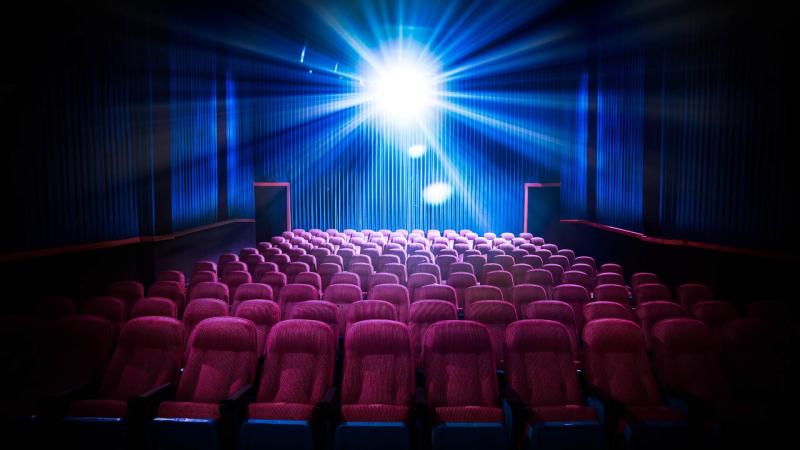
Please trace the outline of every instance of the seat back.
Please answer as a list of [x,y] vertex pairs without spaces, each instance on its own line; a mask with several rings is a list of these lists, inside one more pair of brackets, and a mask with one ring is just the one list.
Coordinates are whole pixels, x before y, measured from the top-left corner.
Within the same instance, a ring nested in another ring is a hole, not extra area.
[[212,317],[198,323],[189,337],[187,361],[176,394],[176,401],[215,403],[228,397],[243,387],[253,383],[258,356],[257,335],[255,325],[250,320],[234,317]]
[[255,325],[256,331],[258,356],[263,355],[267,337],[271,329],[276,323],[280,321],[280,309],[277,303],[271,300],[252,299],[241,302],[235,312],[235,316],[241,318],[249,320]]
[[178,320],[166,317],[143,317],[130,320],[122,329],[117,346],[105,375],[100,392],[100,397],[117,400],[126,400],[139,396],[156,387],[176,381],[180,367],[184,346],[184,327]]
[[329,286],[337,284],[348,284],[356,286],[360,288],[360,279],[357,274],[347,271],[345,272],[340,272],[335,274],[331,277]]
[[326,301],[313,300],[298,303],[292,310],[291,315],[289,319],[315,320],[326,324],[331,327],[331,331],[338,337],[338,309],[336,305]]
[[677,290],[677,294],[679,302],[687,311],[691,311],[694,304],[701,301],[715,300],[712,289],[706,285],[694,283],[688,283],[678,286]]
[[114,327],[116,335],[127,320],[127,304],[121,299],[113,297],[95,297],[85,301],[81,307],[81,313],[86,314],[99,316],[109,320]]
[[636,322],[636,318],[631,310],[627,307],[617,302],[599,301],[594,301],[583,306],[583,314],[587,323],[593,320],[608,318],[617,318]]
[[498,369],[503,368],[504,346],[506,327],[517,319],[516,311],[513,305],[509,302],[498,300],[484,300],[472,303],[465,311],[465,319],[481,323],[485,325],[489,331],[496,364]]
[[193,286],[189,293],[190,297],[190,302],[197,298],[215,298],[220,300],[227,304],[229,301],[229,289],[226,284],[219,282],[199,282]]
[[650,368],[644,337],[640,328],[630,321],[618,319],[600,319],[587,323],[582,337],[585,343],[584,362],[587,383],[599,389],[626,405],[639,406],[656,406],[660,404],[660,395],[658,386]]
[[554,287],[552,297],[555,300],[559,300],[569,304],[574,310],[576,326],[579,336],[585,321],[583,315],[583,305],[589,302],[590,298],[589,297],[588,290],[583,286],[571,284],[564,284]]
[[575,317],[573,309],[570,305],[562,301],[550,300],[544,300],[529,303],[525,311],[525,319],[549,320],[558,322],[565,326],[569,335],[573,354],[573,358],[576,362],[580,359],[579,336],[575,323]]
[[527,319],[515,322],[507,326],[505,336],[505,372],[508,385],[528,407],[543,406],[581,405],[583,401],[573,355],[571,340],[567,329],[563,324],[548,320]]
[[471,321],[456,321],[438,322],[430,326],[425,334],[423,348],[423,361],[427,402],[431,407],[497,406],[499,397],[494,358],[489,330],[482,324]]
[[355,302],[351,304],[347,314],[346,329],[348,329],[354,324],[366,320],[397,320],[397,314],[395,306],[391,303],[381,300],[368,300]]
[[295,276],[294,282],[297,284],[307,284],[316,288],[319,292],[323,292],[322,283],[321,278],[319,274],[314,272],[301,272]]
[[501,299],[511,303],[511,296],[514,285],[512,274],[510,272],[503,270],[505,271],[494,271],[486,274],[484,285],[493,286],[499,288],[503,296]]
[[228,315],[228,305],[220,300],[207,298],[198,298],[191,302],[187,306],[186,310],[182,318],[182,322],[186,330],[186,337],[188,338],[196,326],[202,321],[211,317],[223,317]]
[[[410,334],[406,325],[395,321],[383,320],[369,320],[356,323],[348,329],[345,339],[345,355],[342,384],[341,402],[345,411],[348,405],[358,404],[410,406],[414,396],[414,361]],[[380,422],[379,415],[373,418]]]
[[148,316],[159,316],[173,318],[173,319],[177,317],[177,312],[175,304],[169,299],[158,297],[145,297],[136,302],[131,311],[129,319],[133,319]]
[[650,349],[651,343],[650,337],[652,327],[659,321],[664,319],[688,317],[688,313],[678,304],[670,301],[653,301],[639,305],[636,310],[636,314],[639,319],[640,324],[645,337],[646,346]]
[[442,284],[434,284],[430,285],[426,285],[418,288],[415,292],[415,301],[424,300],[441,300],[449,302],[456,306],[457,306],[457,296],[456,289],[450,285]]
[[554,281],[552,273],[544,269],[534,269],[527,272],[524,277],[524,283],[537,285],[543,287],[550,296],[554,285]]
[[615,273],[620,275],[624,277],[624,270],[622,266],[618,264],[614,263],[606,263],[601,266],[599,272],[602,273]]
[[143,284],[137,281],[120,281],[114,283],[109,286],[106,292],[107,295],[112,297],[121,298],[126,304],[129,311],[137,301],[145,296],[145,290]]
[[281,272],[268,272],[263,274],[259,282],[270,286],[272,290],[273,295],[273,299],[277,299],[280,295],[280,291],[287,285],[287,278],[285,274]]
[[651,301],[672,301],[672,296],[668,287],[659,283],[645,283],[643,284],[639,284],[634,290],[634,298],[638,306],[639,305]]
[[733,320],[740,318],[740,314],[734,305],[728,302],[710,300],[712,301],[701,301],[694,304],[691,310],[692,315],[713,329]]
[[278,299],[278,303],[281,309],[283,318],[291,317],[291,311],[297,303],[310,300],[317,300],[320,298],[318,290],[310,285],[302,284],[288,284],[282,288]]
[[711,405],[721,406],[730,399],[729,387],[723,371],[715,340],[709,327],[697,320],[680,318],[662,320],[652,327],[653,368],[662,386],[672,390],[685,392]]
[[[594,295],[595,301],[604,301],[615,302],[627,306],[629,303],[629,291],[625,286],[613,284],[599,284],[594,289]],[[601,273],[598,277],[599,280],[600,275],[605,275]]]
[[547,299],[547,291],[542,286],[531,284],[519,284],[512,289],[511,298],[511,302],[516,309],[518,318],[523,318],[525,310],[528,304],[532,302]]
[[431,324],[441,321],[448,320],[458,320],[457,311],[454,303],[441,300],[420,300],[411,304],[409,312],[409,323],[416,366],[422,368],[422,346],[425,333]]
[[417,298],[417,293],[421,287],[430,285],[434,285],[437,283],[437,279],[435,275],[428,273],[420,272],[413,274],[409,277],[407,285],[409,292],[410,299],[413,303]]
[[273,300],[273,295],[272,288],[268,285],[264,283],[246,283],[239,286],[233,296],[232,312],[235,312],[241,302],[254,299],[265,300]]
[[170,281],[158,281],[149,287],[147,295],[150,297],[161,297],[168,298],[177,304],[176,305],[179,317],[181,315],[184,307],[185,297],[184,288],[176,282]]
[[475,302],[483,300],[503,300],[503,294],[500,288],[493,286],[482,285],[478,286],[473,286],[464,290],[464,311],[468,310],[470,305]]
[[380,284],[371,288],[368,294],[367,298],[373,300],[383,300],[393,304],[395,306],[397,314],[397,320],[406,324],[408,315],[408,309],[410,304],[408,291],[406,287],[398,284]]

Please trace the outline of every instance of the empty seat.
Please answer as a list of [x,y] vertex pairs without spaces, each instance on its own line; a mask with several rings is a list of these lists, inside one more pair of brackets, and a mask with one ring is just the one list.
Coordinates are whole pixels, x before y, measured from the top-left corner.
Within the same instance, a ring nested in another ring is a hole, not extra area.
[[511,273],[506,271],[496,271],[487,273],[483,285],[493,286],[499,288],[502,294],[502,300],[506,300],[507,302],[511,302],[511,296],[514,283]]
[[222,317],[228,315],[228,305],[220,300],[207,298],[198,298],[189,303],[182,318],[182,322],[186,331],[186,339],[190,336],[195,327],[202,321],[211,317]]
[[348,284],[358,286],[360,290],[360,280],[357,274],[350,272],[340,272],[335,274],[331,277],[329,286],[337,284]]
[[197,325],[189,338],[187,362],[180,380],[174,400],[162,402],[158,408],[157,416],[150,425],[151,441],[155,449],[184,448],[217,448],[220,441],[227,441],[235,431],[230,427],[221,427],[222,424],[232,425],[231,420],[223,420],[220,404],[225,399],[235,400],[254,382],[258,353],[255,324],[248,320],[234,317],[215,317],[204,320]]
[[397,278],[399,284],[406,285],[408,277],[406,271],[405,265],[398,263],[388,263],[383,265],[382,272],[395,275]]
[[513,256],[507,255],[500,255],[495,258],[495,263],[500,265],[504,271],[510,272],[511,268],[515,263]]
[[301,272],[295,276],[294,283],[299,284],[307,284],[316,288],[319,292],[323,291],[321,278],[319,274],[314,272]]
[[420,287],[415,291],[415,297],[414,301],[425,300],[441,300],[449,302],[456,306],[457,306],[457,295],[456,290],[452,286],[441,284],[434,284]]
[[271,287],[273,294],[273,299],[277,299],[279,296],[281,291],[287,284],[287,280],[286,275],[281,272],[269,272],[263,274],[259,282],[269,285]]
[[524,283],[525,274],[529,271],[533,269],[533,267],[527,264],[521,263],[517,263],[519,264],[514,264],[511,268],[511,272],[514,285],[518,285]]
[[391,303],[381,300],[366,300],[362,301],[354,302],[350,307],[347,314],[346,329],[348,329],[355,323],[366,320],[397,320],[397,314],[395,306]]
[[525,319],[548,320],[558,322],[565,326],[569,335],[573,356],[573,360],[577,362],[580,360],[580,351],[578,333],[575,323],[575,315],[572,307],[568,304],[560,301],[552,300],[544,300],[530,303],[525,310]]
[[442,300],[420,300],[412,303],[409,312],[409,327],[411,334],[413,350],[417,367],[422,368],[422,346],[425,333],[430,325],[437,322],[447,320],[458,320],[456,303]]
[[178,270],[164,270],[159,272],[157,276],[157,281],[175,281],[181,286],[185,288],[186,284],[186,281],[184,273]]
[[672,301],[672,296],[668,287],[662,284],[656,283],[647,283],[643,284],[639,284],[634,290],[634,298],[638,306],[639,305],[651,301]]
[[158,297],[145,297],[136,302],[131,311],[129,317],[131,319],[148,316],[159,316],[168,317],[173,319],[177,317],[177,312],[176,305],[170,299]]
[[283,271],[287,275],[287,284],[295,283],[295,278],[297,274],[310,271],[310,268],[308,264],[300,262],[292,262],[287,264]]
[[585,321],[583,317],[583,305],[589,302],[590,298],[589,297],[588,290],[582,286],[571,284],[563,284],[553,288],[552,299],[562,301],[570,305],[574,309],[576,327],[579,336]]
[[511,298],[511,302],[514,306],[516,310],[518,318],[523,318],[525,310],[528,304],[532,302],[547,299],[547,291],[542,286],[531,284],[519,284],[512,289]]
[[595,284],[599,286],[604,284],[613,285],[625,286],[625,284],[623,276],[617,273],[612,273],[608,272],[606,273],[600,273],[596,275],[595,280]]
[[235,312],[235,316],[241,318],[249,320],[256,326],[257,348],[259,356],[264,354],[266,340],[272,327],[281,320],[280,309],[277,303],[271,300],[266,300],[252,299],[241,302]]
[[272,289],[269,285],[262,283],[246,283],[239,286],[234,295],[231,310],[234,314],[239,304],[244,301],[256,299],[263,300],[273,300]]
[[503,300],[503,294],[499,287],[481,285],[479,286],[473,286],[464,290],[464,310],[466,311],[472,303],[483,300]]
[[342,383],[341,404],[342,421],[336,431],[336,441],[338,449],[383,448],[410,448],[411,438],[409,426],[414,395],[414,360],[409,330],[405,325],[398,322],[382,320],[370,320],[357,323],[348,329],[345,341],[345,357]]
[[504,351],[504,344],[506,327],[517,319],[516,311],[514,307],[511,303],[500,300],[485,300],[472,303],[465,311],[465,319],[470,320],[484,324],[488,328],[490,335],[497,369],[502,369],[503,365]]
[[153,390],[175,382],[180,368],[184,345],[184,330],[182,324],[175,319],[164,317],[142,317],[131,320],[122,328],[118,343],[96,398],[75,401],[70,404],[63,422],[67,448],[125,448],[126,434],[131,440],[135,433],[134,424],[129,427],[126,419],[130,418],[128,402]]
[[435,275],[428,273],[418,272],[410,276],[408,280],[407,286],[409,293],[410,298],[412,302],[417,299],[416,294],[418,289],[424,286],[437,284],[438,281]]
[[185,299],[185,295],[183,287],[176,282],[168,281],[158,281],[149,287],[147,295],[150,297],[159,297],[168,298],[174,302],[175,302],[178,315],[181,316],[184,307]]
[[235,297],[236,291],[240,285],[252,283],[252,277],[248,272],[244,271],[230,271],[224,281],[229,289],[231,297]]
[[434,424],[432,432],[433,450],[456,449],[501,449],[507,446],[507,433],[503,425],[504,415],[499,402],[499,395],[490,333],[484,325],[470,321],[442,321],[431,325],[425,334],[423,348],[423,359],[427,405],[432,409]]
[[362,299],[362,292],[358,286],[350,284],[331,284],[325,291],[323,296],[324,300],[330,302],[337,307],[337,318],[338,328],[336,332],[337,336],[344,336],[349,309],[352,304]]
[[594,258],[590,256],[578,256],[574,259],[573,264],[586,264],[590,266],[594,269],[596,270],[597,269],[596,262]]
[[292,310],[291,315],[288,319],[295,319],[314,320],[322,322],[331,327],[331,331],[338,336],[338,309],[336,305],[327,301],[312,300],[298,303]]
[[679,303],[688,311],[691,311],[694,304],[703,301],[714,300],[714,294],[710,287],[702,284],[690,283],[678,286],[677,291],[676,290]]
[[562,274],[561,279],[561,284],[571,284],[583,286],[588,292],[592,291],[594,287],[593,281],[591,277],[585,273],[580,271],[568,270]]
[[[240,261],[234,261],[221,265],[221,270],[220,277],[223,281],[227,281],[227,278],[231,272],[237,271],[238,272],[248,272],[248,268],[246,264]],[[283,270],[285,268],[286,264],[278,266]],[[284,254],[279,256],[285,256]]]
[[570,270],[570,263],[567,257],[562,255],[556,255],[558,254],[550,256],[547,260],[547,264],[555,264],[560,266],[563,270],[565,272]]
[[435,264],[431,263],[422,263],[417,266],[417,273],[424,273],[434,275],[437,283],[441,281],[441,272],[439,266]]
[[549,271],[552,275],[554,284],[557,285],[562,284],[561,276],[564,272],[563,267],[557,264],[552,264],[548,263],[543,265],[542,269]]
[[450,267],[450,273],[448,277],[448,281],[450,276],[451,276],[455,273],[464,273],[475,274],[475,270],[472,264],[464,262],[453,263]]
[[618,264],[614,263],[606,263],[601,266],[599,272],[602,273],[615,273],[620,275],[624,277],[624,270],[622,266]]
[[121,281],[111,284],[107,289],[106,294],[113,297],[120,298],[125,301],[126,304],[129,311],[137,301],[145,296],[145,290],[143,284],[137,281]]
[[483,265],[482,270],[482,274],[481,279],[485,284],[486,277],[490,272],[499,271],[503,271],[503,267],[499,264],[495,263],[487,263]]
[[524,282],[526,284],[532,284],[537,285],[543,287],[546,291],[549,296],[552,292],[554,284],[554,280],[551,272],[543,269],[534,269],[525,273]]
[[625,306],[629,305],[629,290],[624,286],[613,284],[599,284],[594,289],[594,299],[597,301],[606,301],[615,302]]
[[530,254],[522,257],[521,262],[530,266],[535,269],[542,267],[544,263],[542,258],[539,255]]
[[600,449],[605,448],[604,432],[595,410],[585,405],[583,399],[575,365],[571,339],[566,327],[558,322],[534,319],[517,321],[506,328],[505,343],[505,371],[508,389],[525,407],[517,409],[523,417],[515,417],[515,421],[524,424],[525,448],[571,448]]
[[370,290],[374,287],[381,284],[399,284],[399,278],[394,274],[378,272],[371,275],[369,281],[368,286]]
[[212,261],[196,261],[193,266],[192,273],[195,273],[199,271],[209,271],[217,273],[217,264]]
[[442,254],[441,253],[436,256],[435,263],[440,269],[441,280],[446,280],[450,274],[452,265],[457,262],[457,256]]
[[217,282],[218,280],[217,274],[215,272],[207,271],[197,271],[192,274],[190,281],[189,292],[197,284],[201,282]]
[[596,301],[594,302],[588,303],[583,306],[583,312],[584,318],[587,323],[593,320],[608,318],[615,318],[629,320],[636,323],[636,318],[631,310],[627,307],[616,302],[602,301]]
[[675,318],[681,318],[688,317],[688,313],[678,304],[670,301],[654,301],[640,304],[636,310],[636,314],[639,319],[640,324],[645,337],[647,348],[651,348],[651,343],[650,339],[652,327],[661,320]]
[[193,287],[190,292],[190,302],[197,298],[215,298],[221,300],[227,304],[229,301],[229,289],[226,284],[218,282],[200,282]]
[[351,263],[348,271],[355,273],[359,277],[360,281],[360,287],[363,292],[367,292],[369,289],[369,279],[374,272],[372,265],[367,263]]
[[248,406],[249,419],[241,427],[240,449],[285,448],[312,449],[321,444],[319,437],[324,431],[324,423],[316,419],[320,410],[319,405],[324,402],[330,403],[332,395],[331,387],[333,380],[335,338],[329,327],[319,322],[311,320],[286,320],[275,325],[269,335],[263,374],[260,380],[256,401]]
[[281,309],[283,318],[291,317],[291,311],[297,303],[310,300],[317,300],[320,298],[318,290],[310,285],[302,284],[287,284],[281,291],[278,299],[278,303]]
[[[640,328],[630,321],[618,319],[599,319],[586,324],[582,338],[586,344],[584,362],[587,385],[606,403],[606,421],[610,429],[621,430],[621,438],[625,440],[628,447],[639,448],[678,448],[686,444],[687,432],[686,418],[678,411],[663,405],[658,386],[650,368],[644,337]],[[613,403],[620,407],[612,408]]]
[[397,313],[397,320],[404,323],[407,323],[408,310],[410,302],[407,287],[397,284],[380,284],[371,288],[366,298],[374,300],[384,300],[394,305]]
[[631,286],[635,293],[637,287],[641,284],[647,284],[660,283],[657,275],[653,273],[645,272],[639,272],[631,275]]
[[[488,261],[487,257],[483,255],[471,255],[464,258],[463,262],[467,263],[471,265],[473,269],[472,271],[477,278],[482,280],[484,272],[483,267]],[[451,266],[451,273],[457,269]]]

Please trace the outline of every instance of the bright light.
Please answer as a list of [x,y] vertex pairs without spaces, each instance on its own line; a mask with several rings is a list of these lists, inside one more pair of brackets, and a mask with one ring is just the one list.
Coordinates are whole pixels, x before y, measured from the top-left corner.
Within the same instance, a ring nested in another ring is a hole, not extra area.
[[438,205],[448,200],[452,193],[452,189],[450,185],[446,183],[438,182],[428,185],[423,192],[423,198],[426,203],[433,205]]
[[402,122],[423,117],[428,109],[434,104],[436,95],[436,82],[433,73],[428,72],[422,68],[402,63],[397,63],[379,70],[371,86],[371,97],[382,114],[391,119]]
[[408,153],[411,158],[418,158],[424,155],[427,151],[426,146],[421,144],[411,146],[408,150]]

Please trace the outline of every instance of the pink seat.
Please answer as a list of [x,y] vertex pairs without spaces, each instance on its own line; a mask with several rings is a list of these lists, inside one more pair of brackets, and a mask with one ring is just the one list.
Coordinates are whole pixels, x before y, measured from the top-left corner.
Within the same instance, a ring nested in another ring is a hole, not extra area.
[[485,300],[472,303],[465,311],[465,319],[475,321],[484,324],[489,331],[497,369],[503,368],[504,352],[504,346],[506,327],[517,319],[516,311],[513,305],[509,302],[498,300]]
[[569,335],[571,348],[573,356],[573,361],[579,363],[580,359],[580,351],[577,327],[576,327],[574,311],[570,305],[564,302],[552,300],[544,300],[530,303],[527,307],[525,313],[525,318],[530,319],[554,321],[563,325],[566,329]]
[[599,284],[594,289],[594,297],[596,301],[609,301],[618,303],[622,305],[628,306],[629,302],[629,290],[624,286],[613,284]]
[[416,364],[417,367],[422,368],[422,344],[425,333],[430,325],[437,322],[447,320],[458,320],[457,311],[454,302],[450,302],[441,300],[420,300],[412,303],[409,312],[409,325]]
[[190,295],[189,302],[197,298],[215,298],[229,304],[229,289],[226,284],[218,282],[199,282],[191,288],[189,295]]
[[417,299],[416,294],[419,289],[424,286],[432,285],[437,284],[437,278],[432,274],[420,272],[413,274],[409,277],[407,285],[409,291],[409,295],[412,302]]
[[587,323],[593,320],[608,318],[617,318],[636,322],[636,318],[630,309],[616,302],[600,301],[596,301],[594,302],[588,303],[583,306],[583,314]]
[[687,311],[691,311],[694,304],[703,301],[714,300],[714,294],[710,287],[702,284],[691,283],[680,285],[677,289],[677,294],[679,302]]
[[464,290],[464,310],[466,311],[472,303],[483,300],[503,300],[503,294],[500,288],[493,286],[482,285],[478,286],[473,286]]
[[583,286],[571,284],[562,284],[554,288],[552,298],[555,300],[559,300],[568,304],[573,308],[575,316],[576,327],[579,336],[585,321],[583,315],[583,305],[589,302],[590,299],[588,291]]
[[132,319],[149,316],[161,316],[175,319],[177,316],[177,310],[175,304],[170,299],[158,297],[145,297],[136,302],[131,311],[129,318]]
[[240,303],[249,300],[257,299],[262,300],[273,300],[273,296],[272,289],[269,285],[261,283],[246,283],[239,286],[234,296],[231,310],[234,314]]
[[485,280],[483,284],[489,286],[493,286],[499,288],[502,294],[502,299],[510,303],[512,291],[514,284],[513,278],[511,273],[506,271],[494,271],[486,274]]
[[349,309],[352,304],[362,299],[362,293],[359,287],[351,284],[331,284],[325,291],[323,296],[324,300],[333,303],[337,308],[337,321],[338,325],[337,336],[344,336]]
[[301,272],[295,276],[294,283],[299,284],[307,284],[316,288],[319,292],[323,291],[321,278],[319,274],[314,272]]
[[397,320],[404,323],[407,323],[409,303],[410,304],[408,291],[406,287],[398,284],[380,284],[371,288],[368,294],[367,298],[373,300],[384,300],[394,305],[397,312]]
[[415,297],[414,301],[427,300],[440,300],[449,302],[456,306],[457,306],[457,297],[456,290],[452,286],[441,284],[433,284],[420,287],[415,292],[416,299]]
[[333,334],[338,336],[338,309],[336,305],[327,301],[315,300],[299,302],[292,310],[291,315],[288,319],[294,319],[315,320],[324,323],[330,327]]
[[638,306],[636,310],[636,314],[639,319],[644,336],[647,348],[651,348],[651,330],[653,326],[661,320],[675,318],[683,318],[688,317],[688,313],[678,304],[670,301],[651,301]]
[[548,298],[546,290],[542,286],[531,284],[521,284],[516,286],[512,289],[511,302],[515,307],[518,318],[523,318],[528,304],[535,301],[544,300]]
[[352,303],[348,311],[346,329],[348,329],[355,323],[366,320],[397,320],[397,314],[395,306],[387,301],[379,300],[365,300]]
[[271,300],[263,300],[253,299],[242,301],[235,312],[235,316],[241,318],[251,321],[256,326],[257,346],[259,356],[264,354],[265,344],[270,331],[273,326],[280,321],[280,309],[277,303]]
[[281,291],[278,298],[278,303],[281,309],[283,318],[289,318],[293,309],[297,303],[312,300],[318,300],[320,295],[316,288],[305,284],[287,284]]

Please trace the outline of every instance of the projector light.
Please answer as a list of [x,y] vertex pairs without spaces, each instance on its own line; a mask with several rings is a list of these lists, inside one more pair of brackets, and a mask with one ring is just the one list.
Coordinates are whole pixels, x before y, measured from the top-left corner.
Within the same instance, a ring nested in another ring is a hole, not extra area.
[[408,150],[408,153],[411,158],[418,158],[422,156],[426,153],[426,149],[427,150],[425,146],[421,144],[411,146]]
[[385,117],[401,122],[422,118],[430,107],[434,105],[436,94],[436,81],[432,73],[427,72],[423,69],[404,64],[396,64],[379,70],[371,86],[370,96],[379,110]]
[[425,188],[423,192],[423,198],[426,203],[433,205],[438,205],[448,200],[452,193],[452,189],[450,185],[446,183],[439,182],[437,183],[432,183]]

